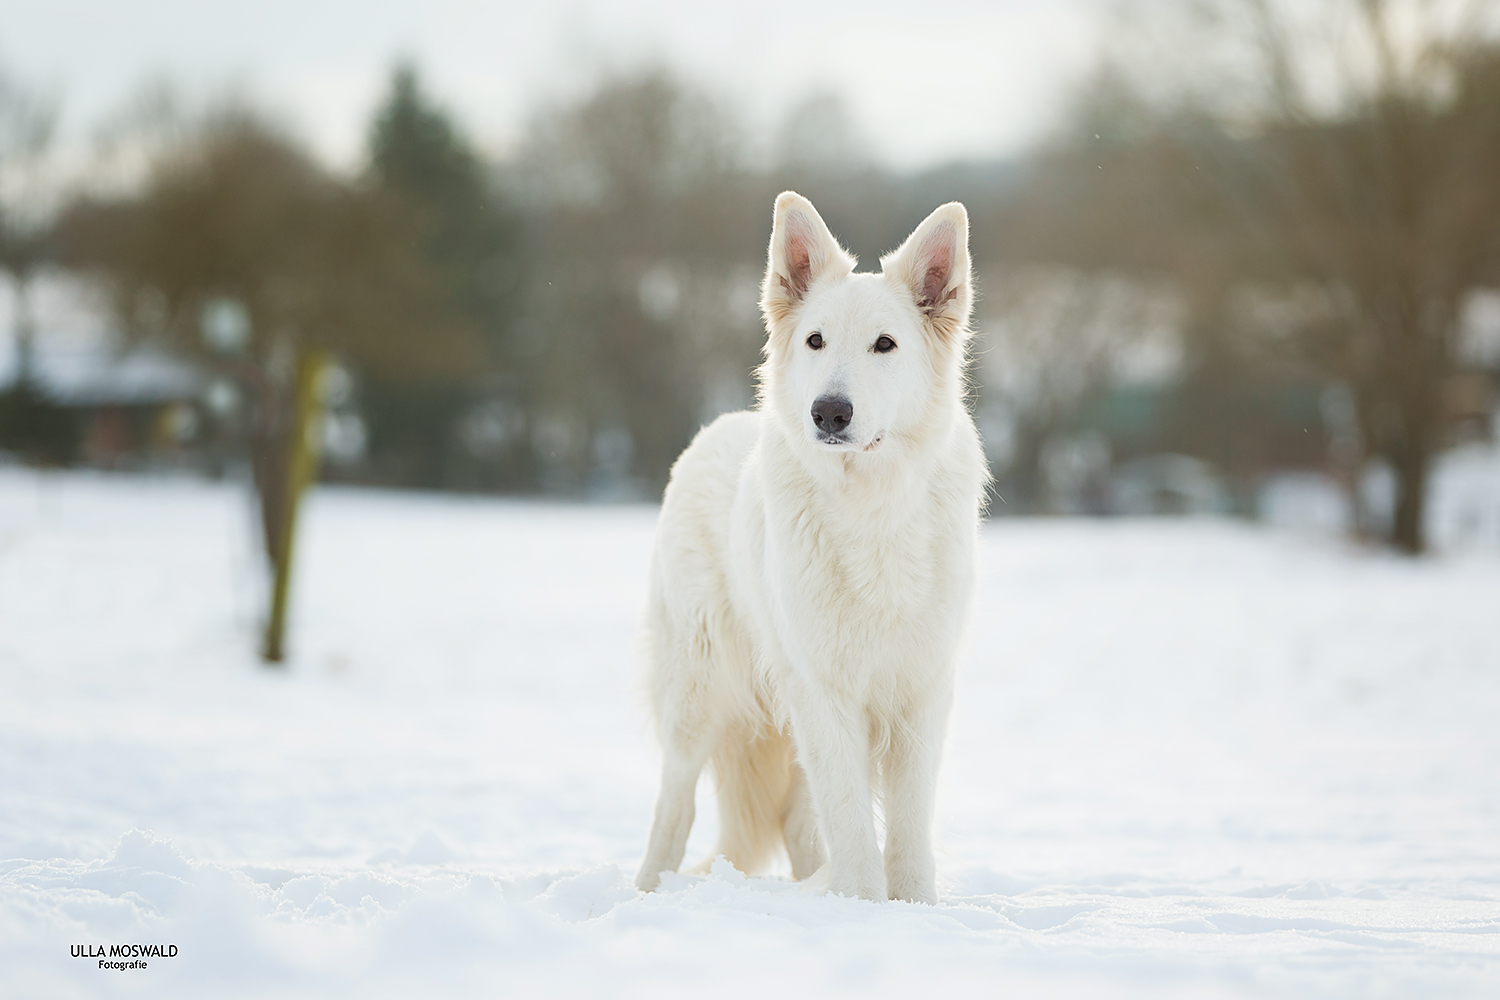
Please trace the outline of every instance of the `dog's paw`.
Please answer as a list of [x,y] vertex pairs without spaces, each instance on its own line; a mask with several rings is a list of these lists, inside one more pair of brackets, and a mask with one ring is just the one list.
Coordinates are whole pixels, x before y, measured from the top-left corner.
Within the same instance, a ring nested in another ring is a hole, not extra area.
[[660,886],[664,875],[675,874],[674,870],[648,860],[641,867],[634,879],[634,883],[637,889],[644,892],[655,892]]
[[889,899],[893,901],[901,901],[931,905],[936,905],[938,901],[937,893],[934,887],[927,885],[914,884],[909,886],[893,885],[889,888]]
[[800,881],[798,888],[800,892],[812,894],[827,894],[831,884],[831,865],[826,862],[808,877]]
[[682,870],[684,874],[697,875],[708,875],[711,871],[715,862],[723,859],[723,854],[718,854],[702,860],[683,869]]

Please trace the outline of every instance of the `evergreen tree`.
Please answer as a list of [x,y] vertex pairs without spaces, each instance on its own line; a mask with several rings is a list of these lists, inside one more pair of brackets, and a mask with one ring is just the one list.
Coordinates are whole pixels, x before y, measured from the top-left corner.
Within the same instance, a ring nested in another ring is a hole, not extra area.
[[511,258],[512,226],[488,180],[483,162],[446,113],[424,95],[415,68],[405,63],[395,70],[390,94],[373,122],[369,142],[370,172],[378,186],[422,214],[426,235],[424,250],[429,261],[449,276],[456,305],[476,320],[497,343],[503,333],[506,293],[515,285]]
[[514,366],[508,362],[508,333],[518,284],[514,218],[502,208],[482,160],[449,116],[423,92],[415,67],[405,63],[395,69],[389,94],[372,123],[368,142],[370,178],[379,191],[415,215],[421,236],[419,252],[442,280],[450,310],[480,331],[488,350],[488,370],[477,370],[461,383],[450,380],[421,383],[369,380],[363,388],[363,408],[369,425],[371,458],[377,478],[424,486],[513,485],[515,476],[496,470],[481,472],[459,442],[456,426],[479,392],[481,380],[504,388],[507,377],[514,378]]

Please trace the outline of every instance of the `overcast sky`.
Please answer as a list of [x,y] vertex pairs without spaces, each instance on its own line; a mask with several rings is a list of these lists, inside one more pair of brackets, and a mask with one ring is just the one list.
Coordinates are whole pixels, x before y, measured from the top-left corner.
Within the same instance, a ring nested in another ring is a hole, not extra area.
[[809,0],[770,0],[741,4],[648,0],[639,4],[582,0],[552,4],[429,0],[423,2],[272,0],[236,4],[183,0],[0,0],[0,62],[13,74],[54,91],[63,99],[63,143],[75,148],[149,76],[164,76],[194,95],[238,89],[288,122],[334,165],[351,165],[358,159],[370,113],[383,94],[394,59],[415,58],[433,95],[454,111],[481,146],[496,156],[515,148],[537,103],[577,95],[605,69],[664,61],[741,105],[754,126],[764,126],[806,92],[830,88],[842,94],[882,160],[903,167],[1016,152],[1048,128],[1069,83],[1089,66],[1101,31],[1100,0],[997,0],[993,2],[836,4]]

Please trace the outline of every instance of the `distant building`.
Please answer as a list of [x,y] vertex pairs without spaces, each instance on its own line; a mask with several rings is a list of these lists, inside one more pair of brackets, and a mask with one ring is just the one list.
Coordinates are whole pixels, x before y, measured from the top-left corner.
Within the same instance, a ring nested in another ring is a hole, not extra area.
[[[147,344],[124,347],[89,285],[74,277],[53,273],[36,280],[32,296],[36,330],[32,353],[31,385],[36,403],[65,418],[70,439],[61,458],[106,468],[134,467],[183,461],[203,424],[203,398],[207,379],[198,367]],[[13,389],[17,381],[16,354],[12,340],[13,307],[8,288],[0,300],[0,392]]]

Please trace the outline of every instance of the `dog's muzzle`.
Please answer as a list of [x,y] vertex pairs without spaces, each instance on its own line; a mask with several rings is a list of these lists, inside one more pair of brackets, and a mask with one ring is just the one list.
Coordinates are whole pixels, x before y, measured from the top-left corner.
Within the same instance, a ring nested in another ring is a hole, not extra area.
[[821,442],[829,444],[850,444],[847,432],[853,417],[853,406],[850,400],[842,396],[823,396],[815,400],[811,409],[811,414],[818,438]]

